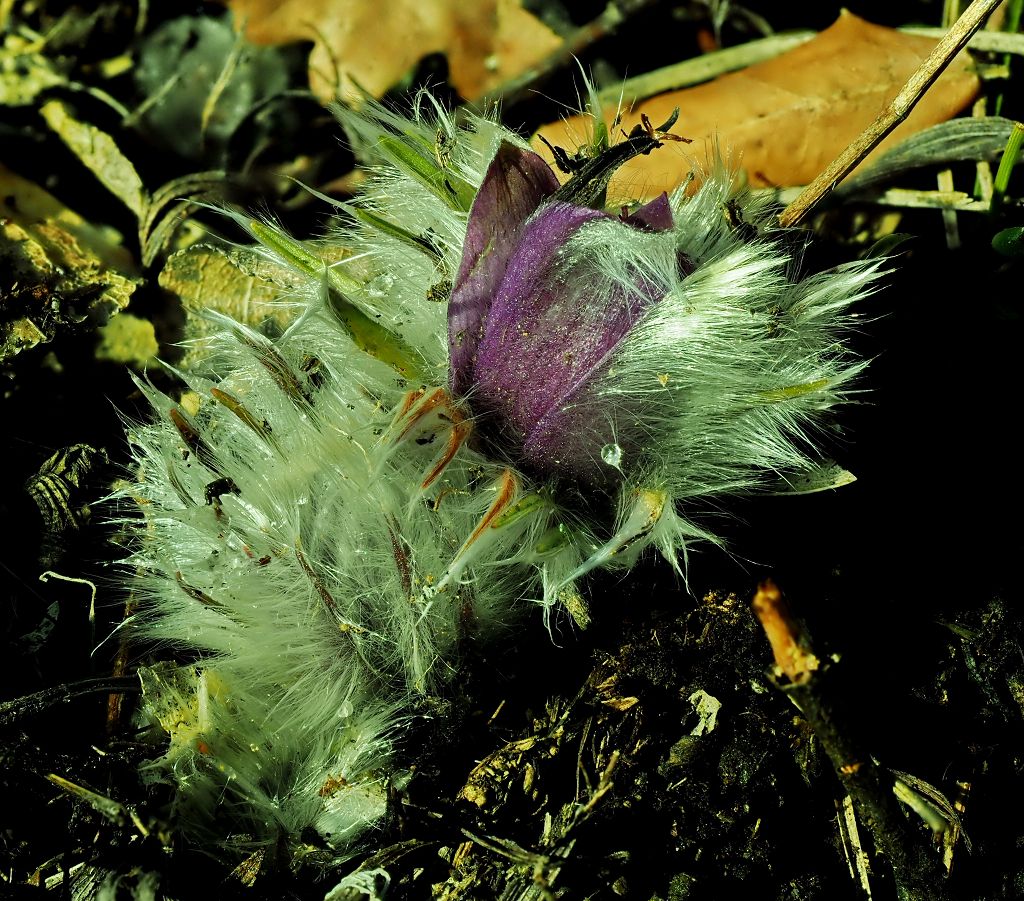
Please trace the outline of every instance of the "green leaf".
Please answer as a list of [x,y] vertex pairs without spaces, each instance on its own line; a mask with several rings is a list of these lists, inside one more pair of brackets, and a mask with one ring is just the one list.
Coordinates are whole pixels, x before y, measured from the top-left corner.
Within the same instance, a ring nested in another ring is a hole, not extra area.
[[417,384],[426,384],[432,381],[426,376],[427,366],[415,349],[404,341],[400,336],[381,325],[349,301],[339,290],[328,284],[328,298],[334,313],[352,340],[360,350],[390,366],[406,379]]
[[991,243],[994,250],[1001,255],[1012,258],[1019,258],[1024,257],[1024,227],[1018,226],[1001,230],[993,236]]
[[466,212],[470,209],[476,192],[469,183],[457,176],[441,168],[436,161],[425,156],[402,139],[392,135],[382,135],[379,139],[376,150],[401,171],[416,180],[453,209]]
[[359,286],[354,280],[327,266],[325,262],[303,244],[281,231],[253,219],[249,224],[250,231],[257,239],[299,270],[312,277],[324,279],[329,302],[334,313],[356,346],[365,353],[389,365],[410,381],[425,382],[426,366],[419,354],[398,335],[377,322],[348,299],[346,289]]

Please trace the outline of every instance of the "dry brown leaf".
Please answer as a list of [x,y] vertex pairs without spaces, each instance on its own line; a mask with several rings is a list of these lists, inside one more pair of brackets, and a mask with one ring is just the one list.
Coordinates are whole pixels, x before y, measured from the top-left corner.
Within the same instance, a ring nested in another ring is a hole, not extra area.
[[442,52],[448,59],[450,82],[463,98],[472,100],[533,66],[561,44],[559,37],[514,0],[388,0],[250,0],[226,0],[238,22],[246,22],[246,37],[255,44],[279,44],[301,40],[313,40],[315,45],[310,58],[310,84],[315,93],[324,100],[339,99],[357,105],[363,96],[356,83],[377,98],[400,81],[425,55]]
[[[692,144],[669,143],[624,165],[612,180],[610,196],[649,199],[684,182],[694,163],[707,167],[717,145],[734,165],[743,167],[753,187],[802,185],[810,182],[883,111],[936,44],[934,40],[877,26],[846,12],[829,28],[812,40],[778,57],[696,87],[662,94],[637,104],[623,117],[622,128],[628,132],[645,113],[655,126],[665,121],[677,106],[681,114],[672,132],[693,140]],[[951,118],[971,102],[979,87],[966,53],[955,59],[906,120],[868,157],[869,161],[917,131]],[[587,127],[584,119],[576,117],[542,127],[538,133],[555,145],[572,149],[579,145]],[[535,138],[534,147],[550,161],[550,152]],[[605,110],[610,123],[614,110]]]

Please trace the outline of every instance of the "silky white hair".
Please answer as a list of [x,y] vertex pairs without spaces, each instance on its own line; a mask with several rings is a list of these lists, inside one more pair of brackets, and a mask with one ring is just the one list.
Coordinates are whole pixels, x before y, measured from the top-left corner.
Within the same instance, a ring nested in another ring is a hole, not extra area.
[[[188,392],[180,403],[140,380],[155,413],[151,422],[129,426],[138,479],[122,492],[142,510],[141,520],[126,518],[138,541],[127,564],[141,605],[129,627],[174,660],[142,669],[145,712],[171,736],[168,750],[147,772],[176,785],[176,820],[184,832],[232,857],[283,842],[298,854],[301,833],[312,826],[339,861],[385,813],[387,780],[417,699],[441,690],[459,670],[459,642],[499,634],[536,601],[547,615],[558,602],[579,602],[578,580],[593,567],[628,567],[652,544],[676,567],[692,539],[716,539],[692,517],[711,497],[767,486],[816,464],[814,431],[863,366],[845,348],[849,306],[874,289],[878,263],[855,263],[801,280],[786,245],[730,221],[729,205],[741,204],[749,224],[764,225],[765,215],[719,166],[690,197],[681,190],[670,199],[675,225],[660,234],[626,227],[612,218],[584,225],[560,251],[551,278],[588,304],[604,292],[629,291],[641,277],[664,295],[632,327],[582,399],[581,413],[623,438],[591,453],[614,469],[609,503],[586,505],[556,477],[540,480],[464,441],[473,420],[462,399],[447,397],[448,349],[444,294],[459,267],[468,218],[466,191],[475,192],[502,141],[526,149],[520,138],[485,117],[457,124],[424,94],[409,119],[372,104],[362,113],[342,112],[343,124],[373,173],[349,218],[322,241],[301,245],[272,225],[240,219],[262,243],[259,251],[297,270],[300,314],[275,341],[247,325],[210,313],[216,328],[197,365],[178,374]],[[392,366],[378,350],[380,334],[417,362],[415,375]],[[351,252],[342,262],[317,270],[317,261],[335,247]],[[682,253],[694,271],[680,271]]]

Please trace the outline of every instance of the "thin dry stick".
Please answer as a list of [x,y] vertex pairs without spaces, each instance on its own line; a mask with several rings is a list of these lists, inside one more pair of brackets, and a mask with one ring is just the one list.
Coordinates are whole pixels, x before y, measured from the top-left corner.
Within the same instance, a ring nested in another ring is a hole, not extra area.
[[497,105],[507,109],[525,98],[555,72],[581,54],[590,45],[613,34],[625,21],[659,0],[618,0],[607,5],[601,14],[566,37],[562,44],[546,57],[521,75],[507,82],[467,106],[470,110],[485,111]]
[[898,125],[907,117],[916,104],[954,57],[963,49],[974,34],[1002,0],[974,0],[960,18],[941,40],[886,110],[784,210],[779,219],[781,225],[785,227],[797,225],[841,181]]

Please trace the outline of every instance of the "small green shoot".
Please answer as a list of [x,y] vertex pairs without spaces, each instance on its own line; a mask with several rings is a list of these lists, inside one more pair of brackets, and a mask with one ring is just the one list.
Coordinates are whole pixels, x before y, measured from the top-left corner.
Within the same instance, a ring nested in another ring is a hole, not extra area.
[[1004,151],[994,180],[991,207],[992,213],[998,213],[1003,204],[1013,169],[1020,158],[1022,145],[1024,147],[1024,124],[1015,122]]

